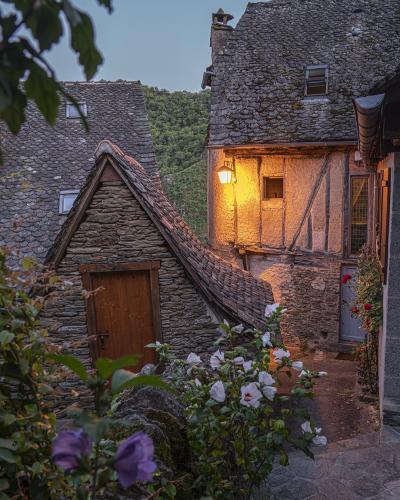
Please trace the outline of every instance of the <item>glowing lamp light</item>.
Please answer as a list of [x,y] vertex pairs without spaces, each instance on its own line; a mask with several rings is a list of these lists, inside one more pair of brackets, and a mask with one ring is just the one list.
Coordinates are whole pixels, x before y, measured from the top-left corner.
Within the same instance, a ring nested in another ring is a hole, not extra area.
[[223,166],[218,169],[218,173],[219,179],[221,184],[230,184],[234,179],[234,174],[232,166],[231,168],[231,164],[229,161],[225,161]]

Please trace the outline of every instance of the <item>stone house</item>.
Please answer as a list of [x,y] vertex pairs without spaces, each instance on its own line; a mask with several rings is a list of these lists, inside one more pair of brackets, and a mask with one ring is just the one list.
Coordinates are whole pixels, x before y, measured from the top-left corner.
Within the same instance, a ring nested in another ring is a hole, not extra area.
[[375,244],[381,263],[384,294],[383,309],[383,321],[379,337],[379,383],[380,407],[384,423],[400,425],[400,372],[399,368],[400,348],[400,118],[400,72],[398,66],[393,66],[395,71],[388,74],[386,78],[371,87],[368,94],[354,99],[354,105],[358,128],[360,152],[364,163],[375,171],[375,187],[378,197],[377,223],[374,236]]
[[154,351],[144,347],[149,343],[158,340],[170,343],[175,352],[182,355],[191,351],[208,351],[217,337],[216,324],[224,319],[262,328],[265,305],[273,301],[270,285],[216,256],[200,242],[166,198],[156,181],[140,163],[124,153],[109,141],[102,141],[97,149],[95,163],[46,259],[46,263],[55,268],[57,273],[70,286],[54,304],[49,304],[42,317],[55,343],[68,344],[71,351],[87,363],[98,356],[114,358],[127,354],[144,354],[140,365],[154,361]]
[[128,153],[136,157],[154,179],[159,178],[145,104],[140,82],[117,81],[113,82],[100,81],[96,82],[64,82],[65,90],[75,97],[87,119],[90,133],[86,133],[75,108],[61,97],[57,122],[53,128],[47,124],[35,105],[29,104],[25,123],[18,135],[14,136],[0,123],[1,147],[5,163],[0,167],[0,245],[7,246],[23,255],[32,255],[42,260],[53,242],[90,170],[93,165],[95,148],[100,141],[107,138],[117,143]]
[[342,296],[341,276],[355,269],[357,252],[365,244],[373,244],[376,204],[372,170],[363,164],[357,148],[357,130],[351,98],[363,95],[384,75],[389,73],[400,56],[400,6],[395,0],[328,0],[322,3],[315,0],[273,0],[269,2],[249,3],[235,29],[229,25],[231,17],[220,10],[212,16],[211,39],[212,60],[203,77],[203,87],[211,86],[211,111],[208,142],[208,220],[209,243],[216,252],[271,283],[276,300],[289,307],[283,324],[286,341],[342,349],[363,338],[363,333],[350,313],[351,297]]

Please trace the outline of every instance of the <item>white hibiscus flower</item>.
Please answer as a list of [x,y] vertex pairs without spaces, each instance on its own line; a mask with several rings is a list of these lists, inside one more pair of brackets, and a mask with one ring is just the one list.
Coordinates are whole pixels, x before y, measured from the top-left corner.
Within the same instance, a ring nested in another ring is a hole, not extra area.
[[201,387],[202,385],[202,384],[198,378],[195,378],[194,382],[197,387]]
[[262,394],[259,390],[256,383],[253,382],[241,387],[241,398],[240,403],[245,406],[250,407],[258,408],[260,404],[260,399],[262,398]]
[[243,369],[245,373],[249,372],[252,369],[254,362],[250,360],[251,361],[247,361],[243,363]]
[[266,331],[261,338],[263,347],[268,347],[266,346],[272,347],[272,345],[270,337],[270,332]]
[[298,371],[303,371],[303,362],[299,361],[293,361],[291,365],[292,368]]
[[201,358],[196,354],[192,352],[188,355],[188,356],[186,360],[186,364],[193,365],[195,365],[201,363]]
[[301,426],[303,433],[314,433],[316,434],[312,440],[312,443],[316,445],[325,446],[327,443],[327,439],[325,436],[321,435],[322,429],[320,428],[314,428],[314,430],[312,430],[311,425],[309,421],[305,421]]
[[222,382],[221,381],[217,381],[211,386],[210,391],[210,397],[216,401],[221,403],[225,401],[226,395],[224,386]]
[[267,304],[265,310],[265,317],[270,317],[280,306],[280,304],[279,303],[276,303],[272,304]]
[[326,446],[327,444],[327,440],[326,436],[321,435],[322,429],[320,428],[315,428],[314,431],[316,434],[316,436],[312,439],[313,444],[320,446]]
[[262,388],[262,392],[265,397],[271,401],[273,401],[274,398],[277,391],[277,388],[269,385],[267,386],[265,386]]
[[321,377],[327,376],[329,374],[325,371],[320,371],[319,373],[318,371],[318,376]]
[[235,357],[233,361],[234,361],[235,365],[243,365],[243,364],[245,361],[243,357],[241,356],[237,357]]
[[273,351],[273,355],[275,359],[275,363],[276,362],[280,364],[282,362],[283,358],[289,358],[290,356],[290,352],[283,349],[281,348],[279,348]]
[[312,429],[311,426],[310,421],[305,421],[301,426],[303,433],[312,433]]
[[232,330],[234,333],[241,334],[243,332],[244,328],[245,327],[241,324],[239,324],[232,328]]
[[219,350],[217,350],[210,358],[210,364],[212,369],[214,370],[220,367],[220,366],[224,360],[224,353]]
[[271,385],[275,384],[276,381],[275,380],[268,372],[263,371],[259,373],[258,378],[260,384],[267,385]]

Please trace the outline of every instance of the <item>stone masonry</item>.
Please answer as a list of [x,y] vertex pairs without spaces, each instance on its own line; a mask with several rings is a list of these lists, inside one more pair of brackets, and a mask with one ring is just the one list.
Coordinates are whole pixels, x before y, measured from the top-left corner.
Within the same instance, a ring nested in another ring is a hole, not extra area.
[[193,350],[201,351],[208,348],[216,338],[215,325],[218,321],[187,277],[182,266],[171,252],[166,243],[149,218],[121,180],[101,185],[95,194],[87,211],[83,222],[73,236],[64,258],[57,269],[57,274],[63,279],[72,283],[69,291],[63,293],[58,301],[48,307],[43,316],[48,326],[53,341],[60,344],[69,344],[69,351],[77,355],[86,363],[90,363],[87,335],[85,302],[82,296],[82,284],[78,267],[84,263],[98,263],[137,262],[153,260],[161,260],[159,275],[162,340],[171,344],[174,350],[181,355]]

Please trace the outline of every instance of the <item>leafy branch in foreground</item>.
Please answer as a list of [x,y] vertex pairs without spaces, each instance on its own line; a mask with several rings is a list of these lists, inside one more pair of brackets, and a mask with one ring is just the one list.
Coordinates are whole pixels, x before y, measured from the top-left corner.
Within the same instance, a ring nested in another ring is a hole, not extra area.
[[[33,100],[49,124],[54,125],[57,116],[60,93],[76,106],[87,129],[86,120],[73,96],[69,95],[57,80],[54,70],[46,60],[44,54],[60,41],[64,34],[63,20],[69,29],[71,49],[78,55],[78,60],[87,79],[91,79],[104,60],[94,42],[95,35],[92,22],[87,13],[76,8],[70,0],[6,0],[7,8],[0,8],[0,28],[2,36],[0,43],[0,119],[4,120],[12,133],[17,134],[25,120],[25,109],[29,100]],[[97,3],[112,13],[112,0],[97,0]]]

